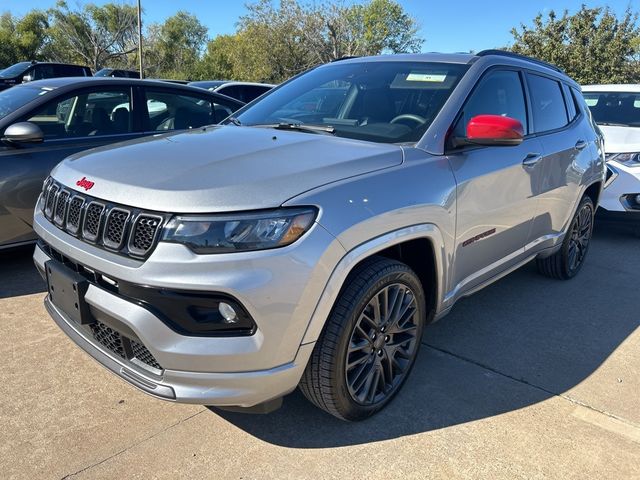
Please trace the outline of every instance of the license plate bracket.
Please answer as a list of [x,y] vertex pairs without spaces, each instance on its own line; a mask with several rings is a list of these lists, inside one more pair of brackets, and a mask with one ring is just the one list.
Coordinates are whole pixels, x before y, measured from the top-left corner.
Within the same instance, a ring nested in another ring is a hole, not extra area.
[[47,279],[49,297],[52,303],[61,310],[72,320],[78,324],[83,325],[94,323],[95,320],[90,312],[89,307],[84,298],[87,290],[90,284],[84,277],[57,261],[50,260],[45,263],[45,268]]

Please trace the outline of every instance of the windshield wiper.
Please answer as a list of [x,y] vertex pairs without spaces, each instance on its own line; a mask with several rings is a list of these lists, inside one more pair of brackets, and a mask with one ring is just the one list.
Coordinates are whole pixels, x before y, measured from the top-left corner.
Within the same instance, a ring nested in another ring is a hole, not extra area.
[[232,116],[233,117],[228,117],[227,120],[234,125],[238,126],[242,126],[242,122],[237,118]]
[[255,124],[250,126],[267,128],[271,128],[281,130],[291,130],[307,132],[314,133],[321,133],[334,135],[336,130],[333,126],[326,125],[301,124],[297,123],[293,123],[279,122],[281,123],[265,124]]

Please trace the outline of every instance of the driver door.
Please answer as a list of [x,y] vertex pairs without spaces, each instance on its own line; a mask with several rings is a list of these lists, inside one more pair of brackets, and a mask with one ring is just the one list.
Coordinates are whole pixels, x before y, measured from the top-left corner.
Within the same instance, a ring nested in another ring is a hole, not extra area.
[[477,115],[488,114],[510,117],[522,122],[525,135],[521,144],[514,146],[488,146],[466,145],[450,150],[448,157],[457,181],[457,205],[455,265],[453,284],[454,292],[458,295],[470,290],[517,263],[524,255],[524,248],[528,240],[533,219],[536,213],[541,171],[534,165],[527,165],[529,159],[538,158],[542,153],[539,141],[528,135],[530,122],[527,112],[527,104],[523,86],[522,73],[516,70],[490,70],[483,76],[467,100],[454,129],[454,137],[464,138],[469,120]]

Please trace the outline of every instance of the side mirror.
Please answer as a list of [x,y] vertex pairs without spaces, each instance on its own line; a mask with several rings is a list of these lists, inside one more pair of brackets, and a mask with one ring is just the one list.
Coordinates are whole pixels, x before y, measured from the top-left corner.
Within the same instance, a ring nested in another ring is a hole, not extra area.
[[30,72],[29,74],[24,75],[22,79],[23,83],[27,83],[33,81],[33,76]]
[[518,145],[522,142],[524,134],[524,129],[520,121],[509,117],[497,115],[477,115],[470,120],[467,126],[467,130],[466,143],[489,146],[513,146]]
[[15,144],[28,143],[41,143],[44,139],[44,134],[38,125],[30,122],[21,122],[10,125],[5,131],[2,141]]

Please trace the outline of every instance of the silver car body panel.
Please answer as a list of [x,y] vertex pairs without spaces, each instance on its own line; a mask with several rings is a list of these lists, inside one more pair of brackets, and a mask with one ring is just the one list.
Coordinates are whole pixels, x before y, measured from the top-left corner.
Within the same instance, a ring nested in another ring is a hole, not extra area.
[[[174,390],[175,400],[220,405],[253,405],[287,393],[295,387],[347,276],[361,260],[395,245],[417,239],[425,239],[425,256],[433,256],[435,268],[435,319],[444,316],[456,302],[539,255],[549,255],[559,247],[582,195],[588,187],[605,179],[601,140],[583,114],[560,132],[527,136],[521,145],[462,149],[455,153],[445,152],[445,135],[470,91],[487,68],[498,65],[532,68],[529,62],[499,57],[477,57],[423,138],[414,146],[385,145],[320,135],[260,128],[229,126],[141,140],[117,149],[107,148],[66,160],[52,173],[54,179],[75,190],[75,182],[83,176],[95,183],[90,194],[99,199],[157,211],[204,214],[290,206],[316,206],[320,212],[313,227],[294,244],[273,250],[197,256],[185,246],[161,241],[145,261],[128,258],[88,244],[58,229],[36,209],[33,226],[39,237],[58,252],[111,278],[147,286],[226,293],[244,305],[258,326],[254,336],[196,339],[175,333],[146,309],[92,285],[87,298],[96,317],[114,318],[135,332],[165,369],[165,378],[146,380]],[[92,352],[108,368],[148,392],[117,369],[128,366],[115,358],[116,367]],[[75,328],[59,311],[56,320],[73,338]],[[431,55],[407,55],[385,59],[434,61]],[[34,259],[41,270],[49,257],[39,247]],[[522,163],[530,153],[540,154],[540,160],[533,168]],[[565,76],[545,67],[536,67],[567,82]],[[466,63],[474,56],[452,56],[451,61]],[[243,386],[252,391],[243,395],[232,389]],[[575,149],[576,141],[584,139],[587,148]],[[378,59],[356,59],[344,61],[382,61]]]
[[[213,127],[181,133],[142,138],[119,148],[115,154],[108,146],[85,155],[81,153],[59,164],[51,173],[55,178],[66,185],[72,185],[85,176],[95,184],[90,193],[94,196],[127,205],[134,203],[139,208],[180,213],[214,213],[278,207],[285,201],[301,192],[329,183],[371,171],[398,165],[402,162],[402,150],[398,146],[270,129],[230,126]],[[146,162],[130,162],[126,168],[113,169],[113,156],[151,159],[152,167]],[[191,152],[188,161],[184,157],[185,150]]]

